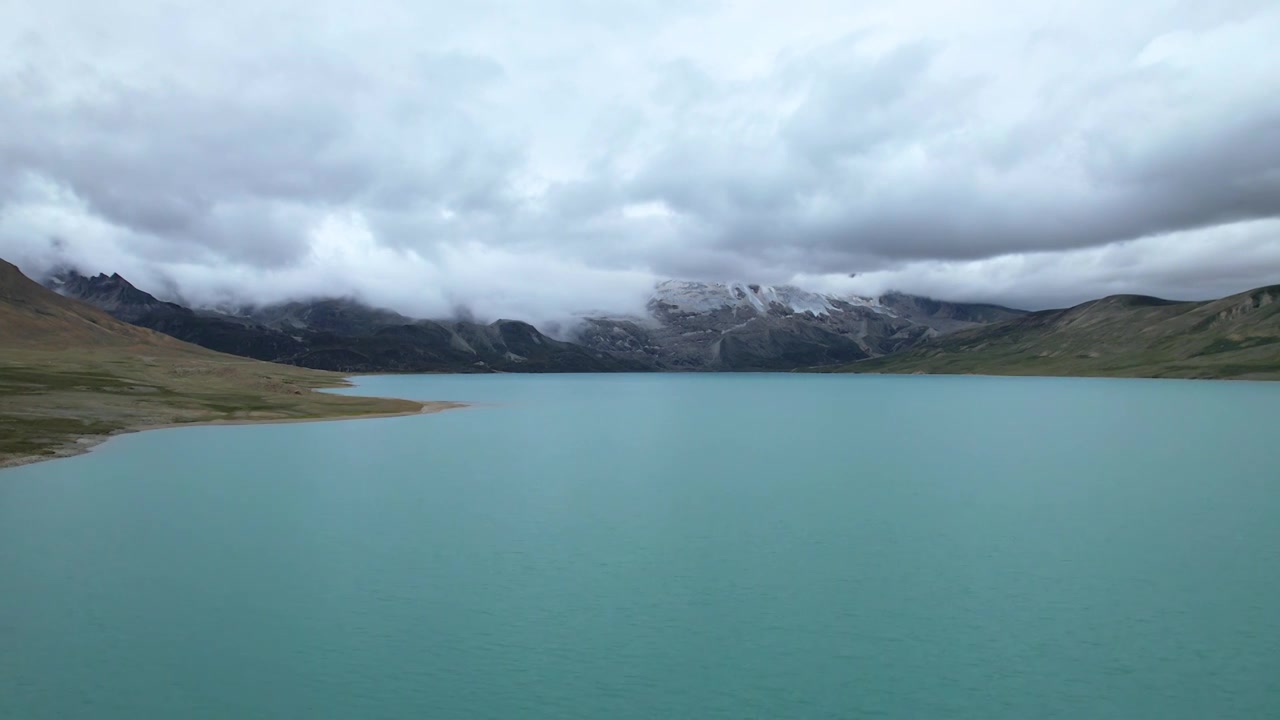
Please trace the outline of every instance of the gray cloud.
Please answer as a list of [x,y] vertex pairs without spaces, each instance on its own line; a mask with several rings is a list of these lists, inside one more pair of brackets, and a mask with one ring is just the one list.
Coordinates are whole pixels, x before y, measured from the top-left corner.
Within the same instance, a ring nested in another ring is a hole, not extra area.
[[297,56],[245,63],[243,68],[206,86],[163,77],[146,84],[108,77],[90,77],[83,93],[69,100],[57,72],[27,67],[18,79],[0,85],[0,102],[9,108],[0,138],[0,160],[10,173],[34,174],[67,187],[97,216],[136,233],[180,244],[196,244],[229,258],[286,264],[307,251],[307,227],[332,208],[359,206],[374,210],[402,210],[444,204],[479,212],[505,203],[506,176],[519,161],[519,148],[490,135],[465,105],[478,89],[502,75],[496,62],[455,54],[415,53],[408,61],[415,74],[402,81],[422,92],[399,99],[364,71],[309,51]]
[[[1223,105],[1213,117],[1192,119],[1165,136],[1142,137],[1168,120],[1151,114],[1188,112],[1203,101],[1179,74],[1167,67],[1129,66],[1070,90],[1050,87],[1017,117],[999,117],[980,105],[999,99],[991,79],[971,76],[955,81],[930,71],[946,59],[925,46],[905,45],[872,60],[851,56],[843,42],[782,70],[785,76],[811,79],[797,108],[779,118],[781,130],[755,145],[748,133],[725,135],[726,122],[702,126],[705,131],[670,143],[642,172],[634,188],[637,197],[660,201],[719,227],[718,243],[763,254],[780,242],[810,251],[806,270],[838,271],[867,254],[886,260],[973,259],[1007,253],[1088,247],[1172,231],[1277,216],[1280,205],[1280,98],[1252,96],[1244,107]],[[1280,78],[1280,60],[1260,62]]]
[[548,319],[576,310],[634,308],[647,282],[669,276],[846,286],[850,271],[863,274],[848,290],[871,291],[887,282],[911,291],[1037,306],[1073,302],[1110,289],[1180,295],[1226,292],[1280,279],[1280,98],[1271,90],[1280,85],[1280,12],[1271,2],[1079,4],[1066,14],[999,0],[962,8],[935,0],[910,0],[893,5],[812,0],[792,4],[549,1],[536,3],[284,2],[267,9],[242,1],[179,13],[151,0],[88,7],[68,0],[0,10],[0,253],[36,269],[63,262],[179,286],[195,300],[350,292],[421,313],[521,314]]

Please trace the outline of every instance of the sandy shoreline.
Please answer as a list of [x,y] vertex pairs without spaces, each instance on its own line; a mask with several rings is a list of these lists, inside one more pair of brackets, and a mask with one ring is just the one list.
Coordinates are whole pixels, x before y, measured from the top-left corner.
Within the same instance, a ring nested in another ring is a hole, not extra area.
[[420,403],[419,409],[405,412],[383,413],[307,418],[254,418],[220,419],[180,423],[154,424],[123,428],[106,435],[86,435],[67,443],[47,454],[11,457],[0,461],[0,470],[82,455],[114,438],[130,434],[155,430],[210,426],[235,426],[312,423],[395,418],[439,413],[447,410],[465,408],[469,404],[449,401],[411,401]]

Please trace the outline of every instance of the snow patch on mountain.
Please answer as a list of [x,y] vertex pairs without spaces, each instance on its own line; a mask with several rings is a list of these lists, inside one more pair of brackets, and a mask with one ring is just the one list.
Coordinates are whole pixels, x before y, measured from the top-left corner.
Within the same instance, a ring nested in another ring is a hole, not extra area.
[[737,282],[729,283],[717,283],[670,280],[658,284],[650,302],[671,307],[682,313],[697,314],[724,309],[749,308],[761,314],[767,313],[775,304],[795,313],[811,313],[815,315],[825,315],[837,309],[837,302],[884,311],[878,300],[857,296],[835,296],[811,292],[792,286],[772,286]]

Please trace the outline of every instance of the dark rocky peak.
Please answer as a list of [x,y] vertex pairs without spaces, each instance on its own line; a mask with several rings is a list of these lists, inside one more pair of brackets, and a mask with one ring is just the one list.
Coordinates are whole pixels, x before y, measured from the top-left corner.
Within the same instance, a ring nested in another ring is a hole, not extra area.
[[79,300],[95,306],[126,322],[134,322],[154,313],[177,314],[191,314],[190,310],[179,305],[163,301],[148,293],[139,289],[118,273],[109,276],[104,274],[88,277],[73,269],[63,269],[46,278],[44,285],[64,296]]

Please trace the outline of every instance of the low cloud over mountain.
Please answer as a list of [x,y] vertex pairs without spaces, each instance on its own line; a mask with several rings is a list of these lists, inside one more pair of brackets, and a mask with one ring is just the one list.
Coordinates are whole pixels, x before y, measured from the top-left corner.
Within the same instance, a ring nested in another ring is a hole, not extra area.
[[584,3],[562,0],[531,4],[366,2],[231,3],[181,9],[148,0],[96,5],[52,0],[0,8],[0,253],[36,275],[58,266],[121,274],[195,304],[348,295],[417,316],[517,317],[543,323],[578,312],[638,312],[661,279],[745,280],[875,296],[887,289],[1033,308],[1065,305],[1117,291],[1206,299],[1273,282],[1280,271],[1280,94],[1280,10],[1271,2],[1082,2],[1067,8],[998,1],[961,5],[930,0],[895,3]]

